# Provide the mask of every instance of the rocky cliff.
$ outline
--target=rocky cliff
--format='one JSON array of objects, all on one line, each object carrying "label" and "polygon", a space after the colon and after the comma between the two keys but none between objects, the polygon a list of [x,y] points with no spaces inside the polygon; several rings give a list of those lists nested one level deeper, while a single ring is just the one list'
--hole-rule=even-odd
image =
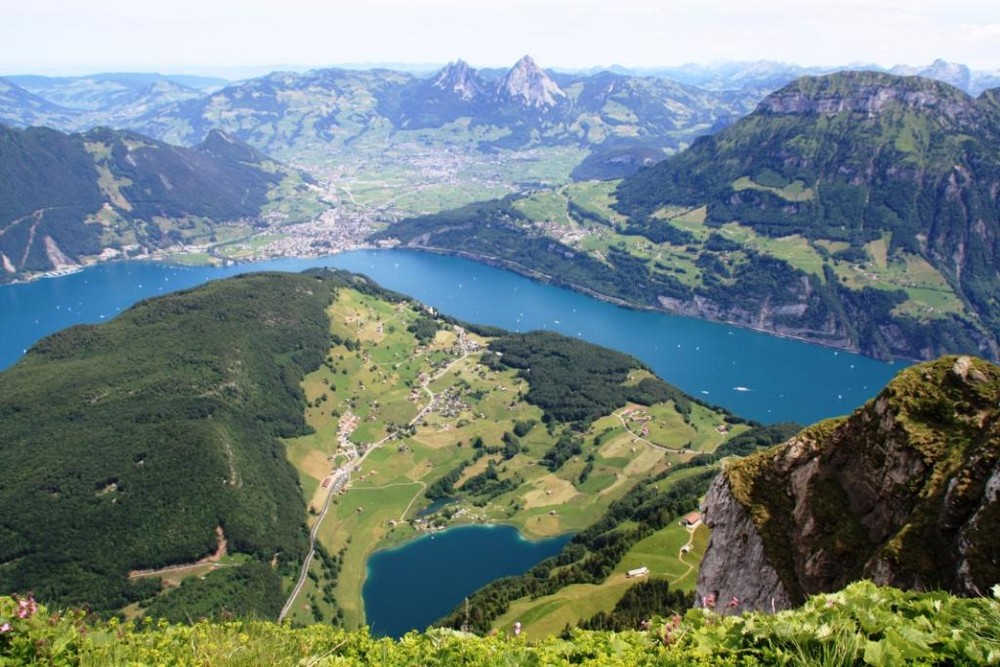
[{"label": "rocky cliff", "polygon": [[560,99],[564,99],[566,95],[560,88],[534,61],[530,56],[524,55],[499,83],[497,96],[502,101],[516,101],[525,106],[541,109],[546,109],[556,106]]},{"label": "rocky cliff", "polygon": [[488,86],[479,74],[464,61],[460,59],[454,63],[450,63],[435,76],[431,85],[440,90],[454,95],[463,101],[467,102],[480,99],[488,95]]},{"label": "rocky cliff", "polygon": [[731,463],[713,484],[706,498],[705,520],[714,530],[698,580],[699,600],[712,595],[722,606],[735,597],[734,608],[780,609],[799,604],[810,594],[836,590],[861,577],[906,589],[928,590],[942,588],[963,595],[981,595],[1000,580],[1000,543],[995,539],[1000,526],[1000,367],[975,358],[951,356],[904,370],[875,398],[849,416],[812,426],[785,444]]}]

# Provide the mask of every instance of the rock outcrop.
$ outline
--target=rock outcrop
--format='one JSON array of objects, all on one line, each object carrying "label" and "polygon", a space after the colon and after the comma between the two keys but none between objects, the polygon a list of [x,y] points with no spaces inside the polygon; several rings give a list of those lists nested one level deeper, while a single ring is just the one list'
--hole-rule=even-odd
[{"label": "rock outcrop", "polygon": [[837,114],[846,112],[861,113],[873,117],[887,112],[896,114],[901,109],[934,114],[937,120],[976,122],[979,113],[974,98],[947,84],[923,78],[891,76],[875,72],[847,72],[836,76],[804,77],[765,98],[758,107],[759,112],[774,114]]},{"label": "rock outcrop", "polygon": [[499,83],[497,96],[502,101],[514,101],[531,108],[544,109],[556,106],[560,100],[566,98],[565,94],[553,80],[546,75],[530,56],[524,55]]},{"label": "rock outcrop", "polygon": [[472,68],[464,61],[460,59],[454,63],[450,63],[437,74],[433,80],[432,86],[447,93],[451,93],[464,102],[469,102],[481,99],[488,95],[488,86],[476,70]]},{"label": "rock outcrop", "polygon": [[836,590],[857,579],[868,578],[877,583],[918,590],[945,589],[961,595],[981,595],[1000,580],[1000,430],[1000,367],[972,357],[947,357],[903,370],[878,396],[850,416],[813,425],[783,445],[730,463],[706,496],[705,520],[714,530],[698,580],[698,599],[713,595],[722,609],[735,597],[734,609],[780,609],[800,604],[808,595]]}]

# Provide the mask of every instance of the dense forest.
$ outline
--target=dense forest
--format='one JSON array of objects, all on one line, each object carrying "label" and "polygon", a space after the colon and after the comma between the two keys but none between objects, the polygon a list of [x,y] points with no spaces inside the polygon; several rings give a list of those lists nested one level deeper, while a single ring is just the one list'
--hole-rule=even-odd
[{"label": "dense forest", "polygon": [[584,426],[596,418],[610,413],[631,401],[647,405],[659,402],[673,401],[680,413],[687,414],[694,399],[653,375],[633,384],[626,383],[631,371],[646,368],[643,364],[631,356],[552,332],[537,331],[524,334],[507,334],[496,338],[489,343],[489,354],[484,355],[484,363],[497,368],[511,368],[530,383],[524,399],[544,409],[544,420]]},{"label": "dense forest", "polygon": [[[107,324],[77,326],[39,341],[16,365],[0,374],[0,451],[6,463],[0,487],[0,581],[3,592],[31,590],[52,604],[88,604],[96,611],[111,611],[156,592],[156,579],[128,579],[129,571],[191,562],[217,551],[220,530],[230,551],[277,564],[279,573],[296,567],[306,549],[305,509],[296,473],[286,460],[279,438],[304,433],[302,376],[320,365],[330,342],[326,308],[341,285],[372,289],[362,278],[318,271],[310,275],[257,274],[239,277],[140,303]],[[248,567],[214,575],[198,587],[226,586],[235,578],[256,577],[268,569]],[[264,599],[274,600],[273,574],[265,587]],[[268,614],[272,601],[257,611]]]}]

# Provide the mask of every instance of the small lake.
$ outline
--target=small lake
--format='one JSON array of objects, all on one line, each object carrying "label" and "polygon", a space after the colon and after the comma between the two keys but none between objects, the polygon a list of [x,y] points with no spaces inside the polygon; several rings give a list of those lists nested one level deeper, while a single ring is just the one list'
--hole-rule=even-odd
[{"label": "small lake", "polygon": [[523,573],[542,560],[555,554],[571,539],[569,535],[537,541],[526,540],[517,529],[509,526],[475,526],[455,527],[418,538],[398,548],[376,552],[368,559],[366,580],[363,590],[366,620],[375,635],[398,637],[413,629],[421,631],[460,605],[464,598],[487,583],[500,577]]}]

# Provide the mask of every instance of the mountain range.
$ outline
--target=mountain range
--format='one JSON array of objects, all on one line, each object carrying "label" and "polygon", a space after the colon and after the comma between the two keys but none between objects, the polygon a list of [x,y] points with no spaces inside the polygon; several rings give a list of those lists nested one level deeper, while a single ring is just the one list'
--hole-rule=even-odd
[{"label": "mountain range", "polygon": [[[0,378],[0,446],[6,469],[0,484],[0,593],[31,589],[58,604],[90,603],[99,612],[169,609],[177,617],[232,613],[277,616],[300,563],[305,590],[293,615],[359,622],[340,568],[360,582],[369,548],[416,534],[415,503],[456,496],[462,510],[442,511],[432,521],[472,516],[535,525],[540,534],[579,531],[560,556],[473,595],[475,629],[486,631],[517,600],[538,617],[537,598],[628,579],[621,560],[641,542],[672,528],[730,454],[706,499],[706,520],[715,527],[698,582],[700,599],[734,600],[733,609],[789,607],[863,577],[899,586],[982,596],[1000,577],[995,536],[1000,526],[1000,368],[984,360],[955,355],[905,369],[881,394],[849,416],[812,425],[777,448],[752,453],[794,427],[761,428],[684,395],[631,358],[550,333],[513,334],[450,321],[357,275],[248,275],[138,304],[107,325],[74,327],[42,340]],[[313,196],[312,178],[297,168],[353,161],[361,174],[369,157],[431,146],[433,156],[541,160],[562,155],[558,186],[526,176],[509,196],[397,222],[371,240],[466,254],[608,298],[741,324],[885,357],[927,358],[956,350],[997,358],[1000,334],[1000,88],[973,95],[927,74],[972,88],[993,79],[940,61],[916,76],[864,71],[802,76],[763,97],[763,88],[784,76],[780,67],[692,73],[701,87],[650,75],[546,73],[527,56],[506,72],[477,71],[460,60],[425,78],[389,70],[276,73],[236,84],[157,77],[0,81],[0,119],[13,126],[47,123],[63,129],[0,126],[0,282],[105,256],[214,243],[229,223],[262,228],[281,218],[277,199]],[[326,514],[332,481],[360,473],[368,445],[374,454],[355,486],[378,493],[334,507],[339,526],[315,546],[305,527]],[[158,582],[167,567],[211,568],[169,591]],[[626,178],[619,183],[569,183],[576,177]],[[469,624],[467,606],[446,619],[452,625]],[[107,117],[130,130],[88,126]],[[439,168],[434,160],[408,165],[416,171]],[[734,93],[725,81],[752,81]]]},{"label": "mountain range", "polygon": [[716,133],[697,139],[689,148],[604,189],[586,183],[513,195],[499,201],[401,221],[373,235],[375,241],[464,253],[572,287],[636,305],[729,322],[863,352],[873,356],[930,359],[946,352],[967,352],[997,359],[1000,336],[1000,258],[997,243],[1000,233],[998,129],[1000,122],[995,90],[975,98],[944,82],[872,72],[842,72],[799,79],[766,97],[752,113]]},{"label": "mountain range", "polygon": [[42,124],[67,131],[83,130],[98,124],[131,129],[168,142],[194,146],[211,129],[220,129],[278,157],[301,157],[319,141],[338,154],[369,133],[381,134],[386,124],[397,132],[449,126],[462,118],[469,119],[465,132],[488,127],[472,134],[476,147],[492,150],[567,143],[587,147],[615,140],[673,150],[689,143],[692,137],[723,125],[746,112],[759,98],[734,92],[711,92],[658,77],[641,77],[605,72],[594,75],[547,74],[527,55],[506,72],[475,70],[459,59],[429,77],[383,69],[366,70],[322,69],[302,73],[278,72],[217,88],[218,81],[173,77],[110,75],[71,78],[11,77],[3,82],[6,92],[0,99],[0,122],[21,126]]},{"label": "mountain range", "polygon": [[[322,181],[343,192],[339,208],[354,208],[377,223],[505,192],[521,196],[577,180],[629,177],[614,193],[613,212],[598,214],[585,234],[600,234],[599,219],[614,220],[615,231],[659,245],[656,255],[621,269],[630,243],[591,251],[596,273],[613,269],[609,278],[567,279],[582,267],[555,268],[553,279],[588,286],[613,297],[814,340],[875,355],[928,358],[950,350],[998,357],[996,207],[998,102],[993,89],[976,98],[935,79],[864,71],[803,77],[764,97],[763,87],[799,70],[767,62],[692,70],[705,87],[682,84],[664,77],[546,72],[527,55],[507,71],[479,70],[459,60],[426,77],[391,70],[323,70],[276,73],[215,89],[219,82],[152,76],[103,75],[77,79],[19,78],[35,92],[4,82],[0,116],[15,124],[87,125],[100,117],[160,140],[194,147],[214,130],[310,170]],[[27,235],[5,252],[7,274],[57,265],[38,244],[26,255]],[[988,74],[941,61],[914,71],[970,86],[990,80]],[[635,282],[626,295],[587,283],[620,284]],[[46,207],[42,200],[35,208],[20,207],[6,224]],[[586,218],[575,201],[567,218]],[[686,211],[695,217],[684,221],[668,219]],[[260,214],[250,206],[240,217]]]},{"label": "mountain range", "polygon": [[0,266],[0,283],[28,275],[76,265],[101,256],[144,253],[168,247],[206,243],[216,238],[222,223],[254,221],[264,226],[264,214],[281,188],[293,189],[298,197],[311,198],[304,175],[283,166],[221,132],[212,131],[194,148],[171,146],[136,133],[99,128],[71,136],[48,128],[17,129],[0,126]]}]

